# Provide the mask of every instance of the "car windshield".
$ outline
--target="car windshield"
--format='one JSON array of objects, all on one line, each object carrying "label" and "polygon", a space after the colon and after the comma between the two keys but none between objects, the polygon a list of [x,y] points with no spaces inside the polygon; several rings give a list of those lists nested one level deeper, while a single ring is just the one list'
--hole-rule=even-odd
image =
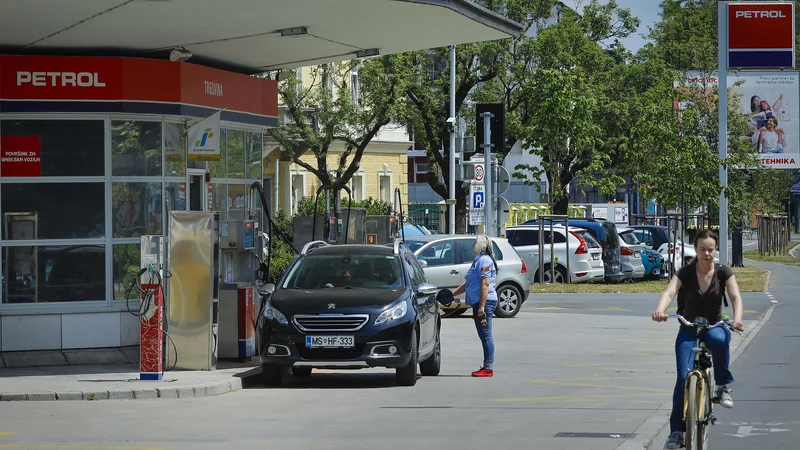
[{"label": "car windshield", "polygon": [[641,243],[637,238],[633,231],[631,229],[630,231],[626,231],[619,233],[620,238],[627,244],[630,245],[640,245]]},{"label": "car windshield", "polygon": [[282,286],[286,289],[358,288],[377,289],[399,289],[403,287],[402,269],[397,258],[391,255],[381,254],[365,254],[337,253],[339,254],[310,255],[298,260],[291,270]]}]

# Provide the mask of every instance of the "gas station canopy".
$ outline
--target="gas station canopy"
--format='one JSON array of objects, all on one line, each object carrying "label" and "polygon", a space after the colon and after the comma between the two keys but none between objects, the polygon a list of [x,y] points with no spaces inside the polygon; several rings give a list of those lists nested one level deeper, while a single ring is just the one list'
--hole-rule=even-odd
[{"label": "gas station canopy", "polygon": [[175,48],[191,52],[190,62],[246,74],[295,67],[465,43],[488,41],[512,37],[523,31],[521,25],[466,0],[129,0],[75,0],[55,2],[51,0],[3,0],[0,4],[0,53],[26,55],[123,56],[166,59]]}]

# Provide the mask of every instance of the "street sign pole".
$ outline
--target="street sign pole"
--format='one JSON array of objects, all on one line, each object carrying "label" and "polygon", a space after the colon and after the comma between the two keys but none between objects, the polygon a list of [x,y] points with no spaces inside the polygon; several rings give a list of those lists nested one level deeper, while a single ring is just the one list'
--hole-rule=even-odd
[{"label": "street sign pole", "polygon": [[[448,220],[449,234],[454,236],[456,224],[456,185],[455,144],[456,137],[454,129],[450,129],[450,144],[448,156],[448,171],[449,175],[448,186],[449,193],[448,200]],[[450,113],[449,117],[455,119],[455,94],[456,50],[454,44],[450,49]]]},{"label": "street sign pole", "polygon": [[491,141],[491,131],[490,120],[493,116],[493,113],[485,112],[480,115],[483,119],[484,133],[484,141],[482,145],[484,152],[485,202],[485,228],[487,236],[495,236],[494,231],[494,225],[492,191],[492,182]]},{"label": "street sign pole", "polygon": [[718,115],[718,149],[720,161],[719,174],[720,187],[719,212],[720,219],[719,228],[719,256],[720,264],[728,265],[728,199],[725,192],[728,184],[727,179],[727,169],[726,165],[727,153],[727,77],[728,55],[728,2],[719,1],[718,6],[718,84],[719,97]]}]

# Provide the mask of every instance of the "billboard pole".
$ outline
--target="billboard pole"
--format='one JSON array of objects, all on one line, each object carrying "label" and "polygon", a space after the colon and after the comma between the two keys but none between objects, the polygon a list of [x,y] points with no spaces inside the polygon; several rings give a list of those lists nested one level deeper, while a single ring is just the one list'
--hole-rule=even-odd
[{"label": "billboard pole", "polygon": [[728,201],[725,191],[728,185],[726,164],[728,139],[727,138],[727,77],[728,55],[728,14],[728,2],[720,1],[718,5],[718,83],[719,100],[718,111],[719,116],[718,123],[718,148],[720,161],[719,172],[720,193],[719,206],[719,259],[721,264],[728,265]]}]

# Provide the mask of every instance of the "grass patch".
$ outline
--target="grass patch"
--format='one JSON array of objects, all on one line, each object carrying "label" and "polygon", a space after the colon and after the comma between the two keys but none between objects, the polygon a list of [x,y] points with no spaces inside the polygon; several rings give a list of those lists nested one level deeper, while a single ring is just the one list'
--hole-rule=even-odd
[{"label": "grass patch", "polygon": [[[761,255],[757,249],[745,251],[742,257],[753,260],[763,262],[779,263],[796,266],[800,266],[800,259],[799,259],[788,254],[786,255],[776,255],[772,256],[768,255]],[[788,249],[791,250],[799,245],[800,245],[800,241],[791,241],[788,245]]]},{"label": "grass patch", "polygon": [[[631,283],[610,284],[606,283],[592,283],[540,285],[536,284],[531,285],[531,294],[572,293],[662,293],[666,288],[668,280],[651,280]],[[755,266],[733,268],[741,292],[762,292],[767,278],[767,271]]]}]

